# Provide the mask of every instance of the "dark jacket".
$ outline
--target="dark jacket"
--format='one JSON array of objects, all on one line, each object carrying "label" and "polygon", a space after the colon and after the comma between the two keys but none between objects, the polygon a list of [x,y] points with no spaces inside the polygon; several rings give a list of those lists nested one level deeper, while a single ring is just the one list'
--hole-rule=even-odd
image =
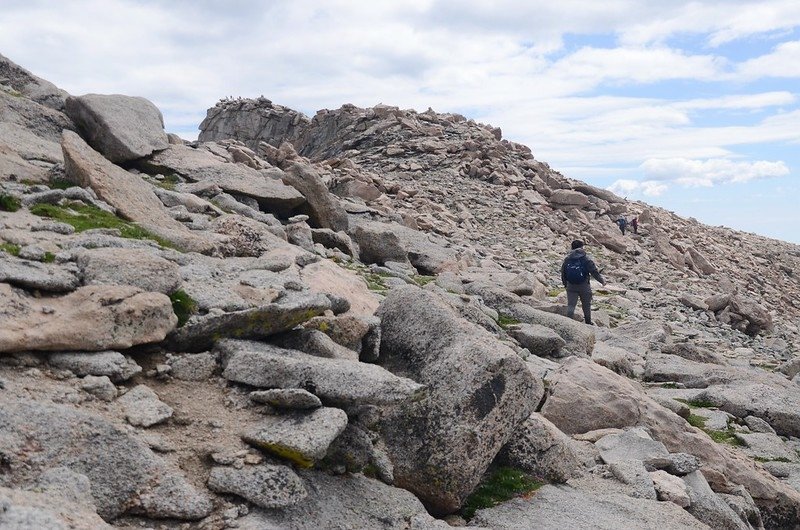
[{"label": "dark jacket", "polygon": [[586,280],[586,285],[590,282],[589,277],[593,277],[602,284],[606,284],[592,259],[588,256],[583,248],[578,248],[570,252],[562,262],[561,273],[562,284],[566,287],[568,284],[566,277],[566,264],[570,259],[581,258],[585,259],[586,269],[589,274]]}]

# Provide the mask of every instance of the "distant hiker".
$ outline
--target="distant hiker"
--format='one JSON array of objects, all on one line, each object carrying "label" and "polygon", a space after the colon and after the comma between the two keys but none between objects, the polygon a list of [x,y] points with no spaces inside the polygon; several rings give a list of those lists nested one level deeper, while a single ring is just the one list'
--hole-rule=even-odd
[{"label": "distant hiker", "polygon": [[573,318],[578,299],[580,299],[585,323],[592,326],[591,309],[592,291],[590,285],[590,276],[605,286],[605,282],[592,259],[585,253],[583,241],[576,240],[571,243],[572,251],[567,255],[562,264],[561,271],[562,282],[566,289],[568,302],[567,309],[567,317]]},{"label": "distant hiker", "polygon": [[630,224],[633,230],[634,234],[638,234],[638,219],[639,218],[635,217],[631,219]]},{"label": "distant hiker", "polygon": [[622,235],[625,235],[625,231],[628,223],[625,217],[619,217],[616,222],[618,225],[622,233]]}]

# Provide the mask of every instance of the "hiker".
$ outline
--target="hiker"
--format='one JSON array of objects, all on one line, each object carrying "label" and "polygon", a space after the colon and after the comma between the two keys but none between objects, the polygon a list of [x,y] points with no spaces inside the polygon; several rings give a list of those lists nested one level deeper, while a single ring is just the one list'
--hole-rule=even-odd
[{"label": "hiker", "polygon": [[583,240],[574,240],[571,245],[571,252],[567,255],[562,264],[561,271],[562,282],[566,289],[568,302],[567,309],[567,317],[573,318],[578,299],[580,298],[585,323],[592,326],[591,309],[592,291],[590,285],[590,276],[605,286],[605,282],[592,259],[585,253]]},{"label": "hiker", "polygon": [[633,234],[638,234],[638,219],[639,218],[635,217],[631,219],[630,224],[633,230]]},{"label": "hiker", "polygon": [[627,220],[623,217],[619,217],[616,222],[618,225],[621,231],[623,236],[625,235],[625,231],[627,226]]}]

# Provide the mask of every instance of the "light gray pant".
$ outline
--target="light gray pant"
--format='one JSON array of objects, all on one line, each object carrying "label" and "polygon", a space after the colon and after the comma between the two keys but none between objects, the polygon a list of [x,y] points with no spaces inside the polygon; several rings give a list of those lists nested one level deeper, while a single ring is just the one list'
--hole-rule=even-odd
[{"label": "light gray pant", "polygon": [[592,291],[588,281],[581,284],[567,284],[567,299],[568,303],[567,310],[567,316],[572,318],[574,314],[578,300],[580,299],[584,317],[584,321],[587,325],[592,323],[591,314],[591,309]]}]

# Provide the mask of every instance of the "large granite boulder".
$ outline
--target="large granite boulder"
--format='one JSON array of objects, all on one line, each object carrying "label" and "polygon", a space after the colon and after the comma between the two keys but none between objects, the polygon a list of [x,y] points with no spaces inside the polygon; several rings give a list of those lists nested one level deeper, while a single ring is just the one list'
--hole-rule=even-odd
[{"label": "large granite boulder", "polygon": [[0,283],[0,352],[33,350],[54,351],[74,350],[97,351],[112,349],[127,349],[134,345],[161,341],[178,324],[169,297],[159,293],[145,293],[133,287],[100,285],[83,287],[63,297],[49,298],[33,298],[7,284]]},{"label": "large granite boulder", "polygon": [[135,222],[152,233],[165,239],[182,250],[209,253],[214,249],[213,239],[198,236],[172,217],[148,184],[140,177],[126,171],[110,162],[86,144],[80,136],[70,131],[64,131],[61,144],[63,151],[66,175],[73,182],[83,187],[91,187],[100,198],[116,208],[119,215],[128,220]]},{"label": "large granite boulder", "polygon": [[337,231],[345,231],[348,227],[348,215],[339,203],[338,199],[329,192],[318,171],[312,165],[290,160],[283,168],[284,170],[282,177],[283,181],[299,191],[306,199],[306,203],[301,206],[300,211],[305,214],[309,215],[309,222],[313,228],[325,228]]},{"label": "large granite boulder", "polygon": [[140,163],[141,167],[152,172],[175,173],[193,182],[216,186],[228,193],[249,197],[256,200],[261,210],[285,215],[305,201],[303,195],[296,189],[281,182],[283,172],[276,168],[258,171],[243,164],[227,162],[204,149],[197,149],[182,145],[171,145],[167,148],[159,151]]},{"label": "large granite boulder", "polygon": [[351,360],[319,357],[263,343],[247,341],[226,340],[217,344],[217,349],[227,360],[223,376],[229,380],[261,388],[305,388],[329,403],[345,406],[376,404],[388,404],[401,402],[420,392],[423,386],[409,379],[397,376],[379,366]]},{"label": "large granite boulder", "polygon": [[635,498],[612,492],[597,493],[585,492],[567,487],[545,485],[529,498],[518,498],[491,508],[478,511],[470,523],[499,530],[514,530],[524,528],[533,528],[545,530],[560,530],[568,528],[587,528],[609,530],[625,528],[658,528],[664,530],[705,529],[709,528],[675,504]]},{"label": "large granite boulder", "polygon": [[211,314],[191,319],[184,326],[174,330],[167,338],[168,344],[174,351],[197,352],[209,349],[219,340],[225,338],[250,339],[261,339],[290,329],[330,308],[330,300],[321,294],[304,293],[293,296],[287,296],[277,302],[262,305],[244,310]]},{"label": "large granite boulder", "polygon": [[157,292],[169,295],[177,290],[181,283],[181,279],[178,265],[159,256],[155,253],[142,249],[98,248],[79,251],[77,255],[77,263],[80,268],[84,284],[89,285],[126,285],[136,287],[144,291]]},{"label": "large granite boulder", "polygon": [[111,161],[117,163],[128,162],[149,155],[154,151],[168,147],[168,140],[164,129],[163,118],[157,107],[146,98],[121,95],[88,94],[80,97],[67,97],[66,102],[66,113],[75,123],[83,136],[89,144]]},{"label": "large granite boulder", "polygon": [[505,465],[519,469],[549,482],[564,483],[581,467],[581,463],[572,445],[573,441],[548,420],[538,413],[533,413],[530,417],[517,427],[510,441],[499,455],[500,461]]},{"label": "large granite boulder", "polygon": [[3,442],[4,468],[4,479],[19,482],[33,479],[48,468],[63,466],[88,477],[91,484],[91,494],[99,514],[108,521],[125,513],[136,513],[157,518],[200,519],[208,515],[212,508],[210,499],[190,485],[180,474],[168,467],[141,441],[97,416],[67,407],[6,398],[0,392],[0,438]]},{"label": "large granite boulder", "polygon": [[542,384],[532,376],[522,359],[488,332],[463,320],[445,303],[434,294],[415,287],[401,287],[391,291],[377,312],[382,321],[382,336],[379,362],[393,372],[428,385],[428,393],[422,398],[387,410],[381,426],[388,453],[393,463],[396,484],[413,492],[436,514],[456,511],[476,485],[498,452],[512,436],[516,427],[533,412],[543,392]]},{"label": "large granite boulder", "polygon": [[425,510],[419,500],[406,490],[392,487],[359,474],[332,476],[318,471],[300,471],[298,475],[302,478],[309,496],[294,506],[272,510],[254,509],[248,516],[236,520],[239,530],[289,529],[298,530],[314,530],[339,528],[387,530],[448,528],[443,522],[440,526],[432,526],[437,523]]}]

